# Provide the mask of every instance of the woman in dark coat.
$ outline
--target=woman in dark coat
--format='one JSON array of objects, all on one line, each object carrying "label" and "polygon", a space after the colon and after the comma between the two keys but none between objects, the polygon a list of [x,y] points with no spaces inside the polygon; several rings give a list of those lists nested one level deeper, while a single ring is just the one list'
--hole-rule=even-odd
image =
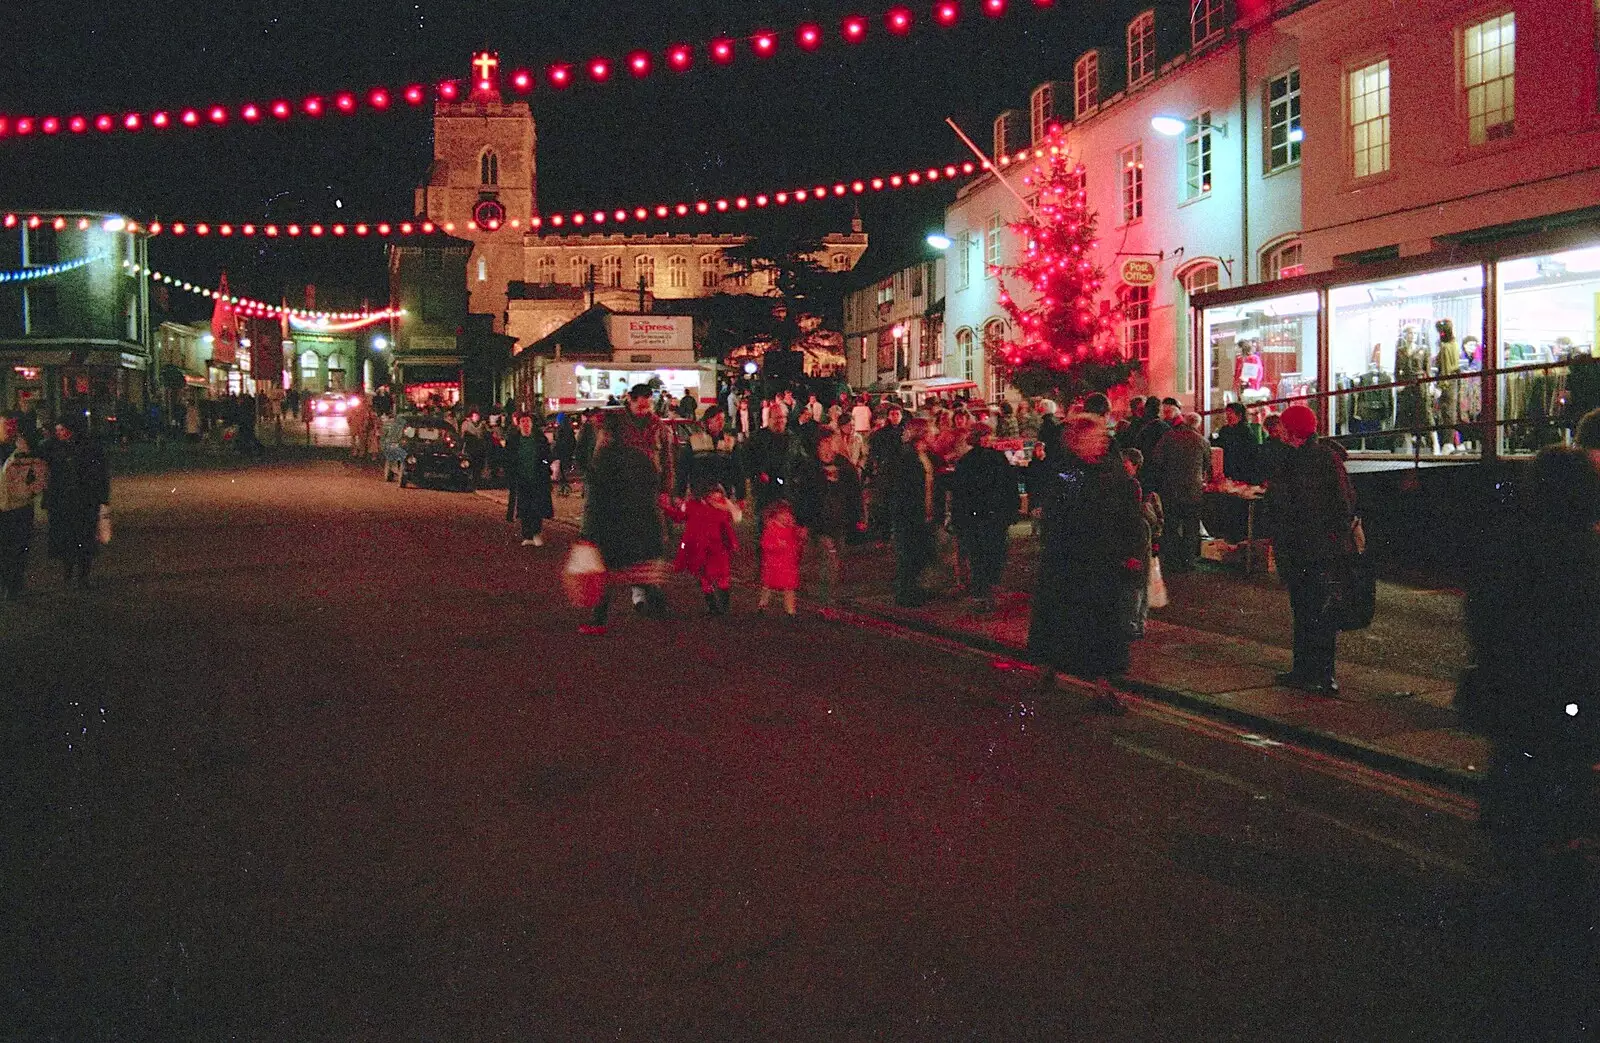
[{"label": "woman in dark coat", "polygon": [[50,443],[45,454],[49,476],[42,502],[48,514],[48,555],[62,563],[64,579],[69,583],[76,579],[80,586],[87,586],[89,571],[98,548],[97,531],[100,508],[109,503],[110,475],[105,455],[99,444],[87,435],[82,420],[75,417],[72,422],[59,422],[55,428],[56,439]]},{"label": "woman in dark coat", "polygon": [[542,528],[544,520],[554,516],[551,492],[551,453],[549,441],[530,415],[523,413],[516,418],[515,455],[512,459],[511,498],[515,510],[521,520],[522,546],[543,546]]},{"label": "woman in dark coat", "polygon": [[596,544],[608,573],[609,583],[589,622],[579,628],[583,634],[604,634],[612,595],[618,585],[631,585],[645,588],[642,608],[658,616],[666,613],[666,603],[659,587],[667,578],[663,517],[661,509],[661,473],[649,454],[637,444],[631,444],[620,429],[625,418],[616,414],[606,417],[593,459],[586,471],[587,492],[581,538]]},{"label": "woman in dark coat", "polygon": [[839,436],[824,428],[815,455],[796,462],[793,476],[795,489],[792,504],[797,522],[815,538],[822,556],[819,595],[824,603],[832,603],[836,597],[839,575],[839,551],[847,537],[855,533],[861,520],[862,490],[859,472],[839,451]]},{"label": "woman in dark coat", "polygon": [[1103,419],[1090,413],[1070,416],[1063,432],[1064,450],[1053,459],[1057,470],[1043,490],[1043,522],[1037,586],[1032,602],[1028,642],[1029,655],[1042,667],[1041,687],[1052,688],[1057,669],[1097,684],[1096,706],[1110,713],[1126,712],[1109,680],[1125,672],[1130,662],[1124,609],[1129,589],[1146,581],[1147,551],[1142,508],[1134,481],[1127,475],[1119,455],[1109,454],[1110,438]]}]

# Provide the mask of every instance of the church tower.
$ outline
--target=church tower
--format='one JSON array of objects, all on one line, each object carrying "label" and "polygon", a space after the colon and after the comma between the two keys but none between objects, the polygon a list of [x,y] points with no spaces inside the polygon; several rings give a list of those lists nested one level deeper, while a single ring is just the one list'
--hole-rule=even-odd
[{"label": "church tower", "polygon": [[508,282],[523,279],[522,236],[536,210],[536,131],[528,102],[502,99],[498,55],[493,52],[481,52],[473,56],[469,90],[464,98],[437,101],[434,113],[434,157],[425,183],[416,190],[415,213],[441,226],[454,225],[450,234],[474,244],[466,272],[470,312],[492,314],[497,332],[503,328]]}]

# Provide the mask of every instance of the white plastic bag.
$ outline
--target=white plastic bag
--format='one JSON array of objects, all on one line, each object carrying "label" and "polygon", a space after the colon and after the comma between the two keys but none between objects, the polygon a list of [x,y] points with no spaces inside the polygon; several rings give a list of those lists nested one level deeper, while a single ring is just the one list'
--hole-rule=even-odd
[{"label": "white plastic bag", "polygon": [[573,607],[581,609],[592,609],[599,603],[606,584],[606,568],[596,544],[585,541],[577,541],[573,546],[568,556],[563,575],[563,587]]},{"label": "white plastic bag", "polygon": [[1149,608],[1154,609],[1165,608],[1169,603],[1168,592],[1163,580],[1158,557],[1152,557],[1147,576],[1147,604]]}]

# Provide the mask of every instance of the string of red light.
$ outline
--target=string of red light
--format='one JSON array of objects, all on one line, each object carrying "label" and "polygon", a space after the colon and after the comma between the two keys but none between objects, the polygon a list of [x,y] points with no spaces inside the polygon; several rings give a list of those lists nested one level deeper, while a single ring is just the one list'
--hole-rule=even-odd
[{"label": "string of red light", "polygon": [[[485,53],[476,57],[477,80],[447,78],[430,85],[412,83],[400,88],[381,86],[314,93],[293,101],[286,98],[230,103],[215,102],[149,111],[101,112],[97,114],[44,114],[0,115],[0,139],[42,136],[125,133],[225,126],[236,120],[249,124],[388,110],[401,104],[414,108],[433,100],[448,102],[459,100],[470,83],[472,89],[490,88],[499,57]],[[637,80],[650,76],[660,63],[675,73],[689,73],[701,55],[717,65],[733,64],[741,48],[760,59],[773,57],[782,47],[778,30],[760,29],[740,37],[721,35],[698,47],[688,43],[674,43],[658,53],[647,50],[633,50],[618,63],[608,56],[596,56],[583,62],[559,61],[548,64],[540,75],[525,67],[512,70],[506,78],[513,92],[526,95],[539,85],[560,90],[584,80],[598,84],[607,82],[620,67]],[[893,38],[910,35],[918,19],[909,6],[894,6],[881,14],[883,30]],[[805,22],[792,29],[793,46],[808,53],[820,49],[829,36],[819,23]],[[851,45],[863,43],[871,34],[872,18],[851,14],[839,22],[838,40]],[[935,0],[928,16],[939,27],[954,27],[963,17],[960,0]],[[1006,15],[1011,0],[977,0],[977,7],[990,19]],[[1027,0],[1036,8],[1050,8],[1055,0]]]},{"label": "string of red light", "polygon": [[[970,177],[990,169],[989,163],[968,161],[810,187],[696,201],[567,211],[533,215],[525,222],[518,218],[481,227],[475,222],[438,222],[416,218],[388,221],[354,222],[272,222],[196,220],[125,222],[125,230],[148,235],[292,238],[392,237],[487,230],[534,231],[661,221],[719,214],[735,213],[853,197]],[[52,226],[59,231],[75,220],[81,228],[89,227],[86,219],[43,212],[9,213],[0,216],[0,228]],[[1045,156],[1041,147],[998,157],[1001,168]]]},{"label": "string of red light", "polygon": [[248,297],[225,293],[125,260],[122,266],[132,277],[143,277],[154,283],[160,283],[195,295],[222,302],[245,317],[270,318],[286,317],[303,329],[340,330],[406,316],[405,309],[393,308],[380,310],[335,312],[293,308]]}]

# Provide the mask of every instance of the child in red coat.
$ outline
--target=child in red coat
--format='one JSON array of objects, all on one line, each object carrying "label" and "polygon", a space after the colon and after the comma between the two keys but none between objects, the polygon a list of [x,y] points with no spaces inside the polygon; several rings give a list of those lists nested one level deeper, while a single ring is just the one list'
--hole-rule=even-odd
[{"label": "child in red coat", "polygon": [[674,568],[698,576],[711,615],[722,615],[728,613],[731,596],[731,559],[738,546],[734,525],[739,508],[727,498],[720,484],[712,483],[685,503],[679,515],[685,526]]},{"label": "child in red coat", "polygon": [[786,501],[778,500],[766,509],[761,540],[761,590],[758,602],[758,611],[765,611],[775,590],[781,593],[785,612],[791,620],[796,619],[796,592],[800,584],[800,563],[807,532],[796,523],[792,509]]}]

